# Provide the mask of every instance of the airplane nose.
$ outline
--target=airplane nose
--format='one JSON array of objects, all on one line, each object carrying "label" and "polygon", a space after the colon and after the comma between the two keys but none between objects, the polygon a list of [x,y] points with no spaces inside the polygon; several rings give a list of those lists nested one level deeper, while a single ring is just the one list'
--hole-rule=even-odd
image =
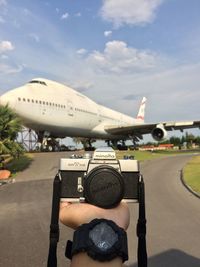
[{"label": "airplane nose", "polygon": [[3,98],[4,97],[0,96],[0,106],[4,106],[4,103]]},{"label": "airplane nose", "polygon": [[0,106],[3,106],[2,97],[0,95]]},{"label": "airplane nose", "polygon": [[0,105],[3,106],[8,105],[12,108],[14,108],[15,104],[15,98],[11,95],[8,93],[6,93],[0,96]]}]

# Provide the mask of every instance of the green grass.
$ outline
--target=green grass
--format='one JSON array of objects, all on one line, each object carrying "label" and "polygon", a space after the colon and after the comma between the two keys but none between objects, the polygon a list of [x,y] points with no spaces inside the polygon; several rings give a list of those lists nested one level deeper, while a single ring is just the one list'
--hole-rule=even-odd
[{"label": "green grass", "polygon": [[118,159],[123,159],[125,155],[132,156],[134,156],[134,160],[135,159],[139,161],[142,161],[156,158],[161,157],[161,154],[154,153],[147,151],[139,151],[135,150],[137,151],[116,151],[116,155]]},{"label": "green grass", "polygon": [[[181,152],[172,150],[168,150],[152,151],[154,152],[148,151],[141,151],[135,150],[137,151],[133,151],[129,150],[131,151],[116,151],[117,158],[119,159],[123,159],[124,155],[127,155],[134,156],[134,160],[135,159],[139,161],[149,160],[159,158],[166,156],[170,156],[180,154],[180,153]],[[188,153],[190,152],[185,152]],[[181,153],[183,153],[182,151]]]},{"label": "green grass", "polygon": [[12,175],[12,176],[16,174],[18,172],[20,172],[26,169],[31,163],[33,159],[33,155],[28,153],[27,153],[23,155],[18,158],[14,158],[14,159],[11,158],[9,162],[5,165],[5,168],[11,171]]},{"label": "green grass", "polygon": [[191,161],[184,167],[183,173],[185,182],[195,191],[199,193],[200,193],[200,156],[195,156],[197,157],[193,157]]},{"label": "green grass", "polygon": [[140,151],[136,150],[136,151],[131,150],[127,151],[117,151],[119,150],[115,151],[118,159],[123,159],[124,155],[128,155],[132,156],[133,155],[135,160],[141,161],[155,159],[168,156],[173,156],[183,154],[191,154],[191,151],[187,151],[171,150],[159,150],[151,152],[152,151]]}]

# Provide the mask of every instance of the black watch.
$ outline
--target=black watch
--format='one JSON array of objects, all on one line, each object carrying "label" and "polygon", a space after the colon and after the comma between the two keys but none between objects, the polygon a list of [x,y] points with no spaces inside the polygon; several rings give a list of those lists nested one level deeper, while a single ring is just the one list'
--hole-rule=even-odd
[{"label": "black watch", "polygon": [[100,261],[109,261],[117,257],[121,257],[124,263],[124,261],[128,260],[128,254],[127,235],[125,231],[114,223],[113,221],[104,219],[95,219],[88,224],[84,224],[77,228],[77,229],[74,233],[73,242],[70,254],[68,250],[67,253],[65,253],[72,256],[80,252],[87,252],[88,256],[95,260]]}]

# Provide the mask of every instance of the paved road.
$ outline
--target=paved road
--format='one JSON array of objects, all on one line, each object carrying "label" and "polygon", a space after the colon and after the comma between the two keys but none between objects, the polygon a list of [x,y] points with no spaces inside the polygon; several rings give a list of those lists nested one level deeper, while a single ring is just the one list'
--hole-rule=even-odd
[{"label": "paved road", "polygon": [[[195,197],[182,186],[179,177],[179,171],[190,158],[184,155],[151,161],[142,164],[141,169],[145,179],[146,189],[147,221],[147,239],[149,262],[150,267],[200,267],[200,200]],[[48,243],[52,185],[53,179],[59,164],[59,158],[65,156],[67,153],[44,153],[42,154],[36,154],[35,159],[29,168],[16,178],[16,183],[7,185],[0,187],[0,231],[1,235],[0,242],[0,267],[41,267],[46,266],[47,255],[48,251]],[[131,216],[131,224],[128,231],[130,259],[126,266],[133,267],[137,267],[136,261],[137,241],[135,231],[138,209],[137,204],[130,204]],[[65,241],[72,236],[72,231],[61,225],[61,236],[58,248],[58,266],[69,266],[69,262],[64,256]]]}]

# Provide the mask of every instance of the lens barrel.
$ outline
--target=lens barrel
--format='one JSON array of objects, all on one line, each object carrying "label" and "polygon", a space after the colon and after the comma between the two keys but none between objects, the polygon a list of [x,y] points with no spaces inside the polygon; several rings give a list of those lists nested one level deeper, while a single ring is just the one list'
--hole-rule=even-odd
[{"label": "lens barrel", "polygon": [[106,165],[101,165],[91,170],[87,175],[84,180],[84,195],[87,202],[96,206],[98,206],[104,208],[111,208],[116,206],[122,199],[124,195],[124,183],[122,175],[115,169],[113,167]]}]

